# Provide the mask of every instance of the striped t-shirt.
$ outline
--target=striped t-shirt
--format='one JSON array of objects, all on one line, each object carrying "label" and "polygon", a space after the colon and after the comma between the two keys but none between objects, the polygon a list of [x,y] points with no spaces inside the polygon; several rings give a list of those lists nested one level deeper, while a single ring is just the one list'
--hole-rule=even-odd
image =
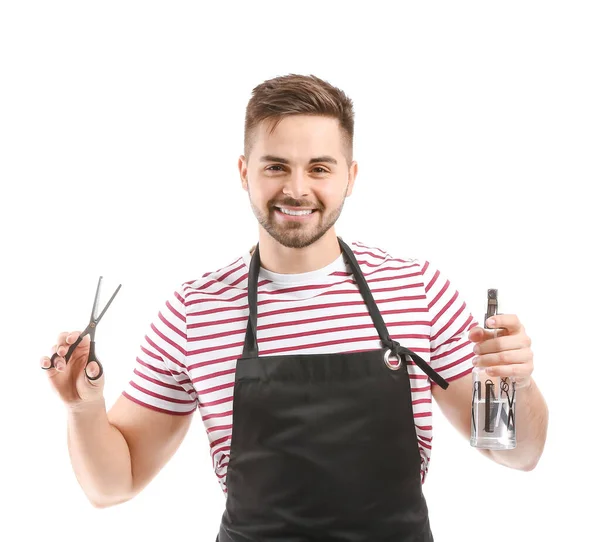
[{"label": "striped t-shirt", "polygon": [[[224,268],[204,274],[202,278],[183,283],[166,302],[149,329],[137,357],[132,379],[123,392],[126,397],[148,408],[172,414],[187,415],[199,410],[207,433],[214,470],[224,492],[231,445],[233,396],[236,362],[242,354],[248,318],[247,285],[251,254],[247,252]],[[336,260],[322,269],[300,274],[277,274],[261,268],[258,281],[258,309],[257,332],[259,355],[319,354],[381,349],[381,342],[350,269],[341,253]],[[396,258],[384,251],[358,242],[348,243],[356,257],[392,339],[417,353],[448,381],[467,375],[472,371],[472,345],[467,336],[470,329],[478,324],[457,292],[440,272],[426,260]],[[428,467],[432,442],[431,382],[416,365],[409,364],[415,426],[421,457],[421,478],[424,483]]]}]

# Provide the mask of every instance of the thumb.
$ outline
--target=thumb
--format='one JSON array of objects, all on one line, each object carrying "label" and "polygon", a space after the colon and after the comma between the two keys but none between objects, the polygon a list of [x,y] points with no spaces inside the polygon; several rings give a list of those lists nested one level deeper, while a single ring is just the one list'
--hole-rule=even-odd
[{"label": "thumb", "polygon": [[[90,381],[91,380],[93,381],[92,382],[96,383],[98,379],[98,375],[100,374],[100,368],[99,364],[95,361],[93,361],[89,363],[85,369],[86,375]],[[101,378],[104,376],[102,374]]]}]

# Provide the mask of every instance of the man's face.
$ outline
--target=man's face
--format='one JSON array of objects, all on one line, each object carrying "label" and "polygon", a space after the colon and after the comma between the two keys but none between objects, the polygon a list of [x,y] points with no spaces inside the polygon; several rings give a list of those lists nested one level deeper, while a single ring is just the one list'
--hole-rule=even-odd
[{"label": "man's face", "polygon": [[282,119],[274,131],[270,133],[272,122],[264,121],[256,129],[254,144],[248,157],[241,156],[238,163],[243,187],[248,193],[253,211],[262,227],[281,245],[291,248],[303,248],[317,241],[334,225],[341,213],[345,198],[351,194],[357,171],[356,161],[348,165],[345,158],[342,135],[337,119],[319,116],[293,115]]}]

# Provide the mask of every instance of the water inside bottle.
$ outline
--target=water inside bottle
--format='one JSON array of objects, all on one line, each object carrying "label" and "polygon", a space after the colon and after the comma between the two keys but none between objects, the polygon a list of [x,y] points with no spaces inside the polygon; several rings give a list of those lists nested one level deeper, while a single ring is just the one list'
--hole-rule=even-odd
[{"label": "water inside bottle", "polygon": [[471,445],[475,447],[489,449],[511,449],[516,447],[515,414],[515,405],[514,400],[511,404],[506,396],[499,398],[495,398],[489,401],[489,410],[486,417],[486,402],[484,398],[474,400],[472,404],[472,418]]}]

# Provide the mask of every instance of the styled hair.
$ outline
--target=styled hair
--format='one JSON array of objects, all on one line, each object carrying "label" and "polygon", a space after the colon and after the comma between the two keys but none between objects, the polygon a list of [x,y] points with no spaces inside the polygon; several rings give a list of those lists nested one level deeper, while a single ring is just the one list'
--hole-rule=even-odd
[{"label": "styled hair", "polygon": [[339,121],[348,164],[352,162],[353,149],[354,119],[353,102],[344,92],[325,81],[313,75],[306,76],[294,74],[290,74],[265,81],[254,88],[246,109],[244,136],[244,153],[247,159],[255,140],[255,129],[262,121],[269,120],[273,121],[270,133],[272,133],[283,118],[292,115],[310,115],[331,117]]}]

